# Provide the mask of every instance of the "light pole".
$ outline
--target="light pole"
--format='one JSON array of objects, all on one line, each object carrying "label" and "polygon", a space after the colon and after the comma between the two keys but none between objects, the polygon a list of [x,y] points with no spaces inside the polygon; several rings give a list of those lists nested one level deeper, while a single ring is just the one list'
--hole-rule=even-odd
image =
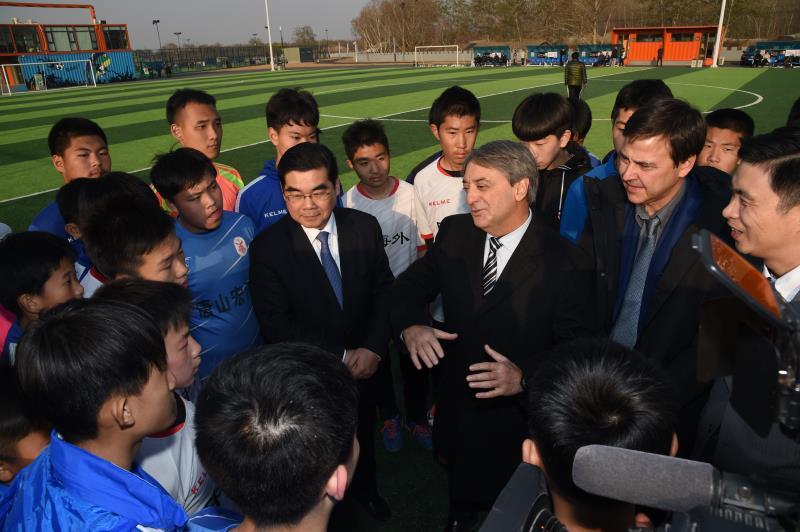
[{"label": "light pole", "polygon": [[178,47],[180,50],[181,46],[181,38],[182,32],[174,32],[174,35],[176,35],[178,42]]},{"label": "light pole", "polygon": [[714,46],[712,57],[712,62],[711,67],[715,69],[718,65],[719,52],[722,41],[722,33],[724,14],[726,4],[726,0],[722,0],[720,14]]},{"label": "light pole", "polygon": [[275,70],[273,50],[271,37],[270,22],[269,13],[268,0],[265,0],[266,21],[267,23],[266,30],[267,28],[267,35],[269,47],[271,72]]},{"label": "light pole", "polygon": [[326,57],[328,58],[330,57],[329,48],[328,32],[328,28],[325,28],[325,33]]},{"label": "light pole", "polygon": [[159,49],[161,49],[162,48],[158,24],[160,23],[160,19],[154,19],[152,22],[153,26],[154,25],[157,32],[158,41],[159,45]]}]

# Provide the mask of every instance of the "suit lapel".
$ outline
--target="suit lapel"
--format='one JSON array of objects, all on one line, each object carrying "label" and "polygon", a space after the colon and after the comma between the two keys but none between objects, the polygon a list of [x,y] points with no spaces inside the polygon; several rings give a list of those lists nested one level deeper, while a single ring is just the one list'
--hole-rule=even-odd
[{"label": "suit lapel", "polygon": [[[349,299],[348,294],[352,292],[352,287],[359,283],[365,283],[366,279],[359,279],[354,276],[357,269],[355,266],[358,259],[355,230],[350,230],[349,222],[350,220],[337,209],[333,213],[336,222],[340,269],[343,289],[343,305],[347,305]],[[329,292],[333,295],[332,287]]]},{"label": "suit lapel", "polygon": [[[328,299],[328,304],[331,304],[338,308],[338,302],[318,256],[302,227],[292,219],[289,226],[289,231],[293,249],[296,255],[298,268],[297,277],[302,282],[308,283],[314,287],[313,293],[319,294]],[[340,245],[340,262],[341,260],[341,243]]]}]

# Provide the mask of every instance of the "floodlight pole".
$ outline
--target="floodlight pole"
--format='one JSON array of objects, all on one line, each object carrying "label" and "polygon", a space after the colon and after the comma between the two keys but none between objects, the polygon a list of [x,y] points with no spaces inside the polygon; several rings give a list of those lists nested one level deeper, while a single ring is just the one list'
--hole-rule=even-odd
[{"label": "floodlight pole", "polygon": [[265,6],[267,27],[267,34],[269,47],[271,71],[275,70],[272,41],[271,38],[270,20],[269,13],[268,0],[265,0]]},{"label": "floodlight pole", "polygon": [[160,36],[159,28],[158,24],[160,23],[160,19],[155,19],[151,22],[155,27],[156,28],[159,46],[159,49],[163,48],[162,47]]},{"label": "floodlight pole", "polygon": [[712,62],[711,67],[715,69],[718,65],[719,53],[722,43],[722,32],[724,15],[726,4],[726,0],[722,0],[719,20],[717,30],[712,58]]}]

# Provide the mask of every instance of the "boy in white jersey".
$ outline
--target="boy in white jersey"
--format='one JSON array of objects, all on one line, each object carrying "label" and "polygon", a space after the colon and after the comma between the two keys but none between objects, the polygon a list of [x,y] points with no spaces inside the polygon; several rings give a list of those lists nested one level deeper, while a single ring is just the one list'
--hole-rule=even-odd
[{"label": "boy in white jersey", "polygon": [[132,279],[121,279],[102,286],[95,295],[95,299],[122,301],[136,306],[151,318],[163,333],[167,357],[167,368],[175,377],[175,394],[176,416],[173,422],[167,429],[144,438],[135,459],[145,471],[156,479],[167,492],[190,514],[197,512],[208,505],[214,493],[214,486],[198,458],[195,446],[194,405],[187,397],[196,397],[199,392],[197,373],[201,362],[200,345],[190,336],[189,323],[192,306],[191,297],[187,289],[174,283]]},{"label": "boy in white jersey", "polygon": [[[383,234],[384,246],[392,272],[396,276],[402,273],[414,261],[426,251],[425,240],[434,238],[413,186],[390,175],[390,152],[388,139],[381,123],[374,120],[364,120],[351,124],[343,134],[342,138],[349,165],[356,173],[360,181],[345,194],[344,206],[373,215],[378,221]],[[431,432],[426,420],[427,375],[414,370],[407,355],[403,353],[400,357],[403,378],[407,421],[405,425],[419,443],[428,450],[432,447]],[[402,438],[399,430],[402,425],[394,394],[390,365],[384,364],[379,367],[380,390],[378,400],[380,413],[384,420],[382,431],[385,448],[391,452],[398,451],[402,445]]]},{"label": "boy in white jersey", "polygon": [[429,128],[441,146],[441,155],[435,158],[416,173],[409,176],[407,180],[412,183],[425,213],[433,238],[437,235],[439,225],[444,218],[451,215],[468,212],[462,181],[464,162],[473,149],[476,141],[480,123],[480,105],[476,97],[469,91],[456,85],[445,90],[433,103],[429,113]]}]

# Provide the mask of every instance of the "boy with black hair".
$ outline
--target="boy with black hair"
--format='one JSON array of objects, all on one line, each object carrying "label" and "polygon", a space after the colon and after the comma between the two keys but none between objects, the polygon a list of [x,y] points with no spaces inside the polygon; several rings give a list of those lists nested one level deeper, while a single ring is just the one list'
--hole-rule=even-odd
[{"label": "boy with black hair", "polygon": [[266,105],[266,116],[268,139],[276,148],[276,158],[266,162],[260,175],[241,190],[236,201],[236,211],[249,217],[255,225],[255,234],[259,233],[282,218],[287,212],[282,188],[278,176],[277,166],[284,153],[290,148],[298,143],[307,142],[317,143],[319,138],[319,109],[316,101],[310,93],[304,90],[284,88],[272,95]]},{"label": "boy with black hair", "polygon": [[[560,225],[561,234],[574,243],[578,243],[583,232],[588,216],[588,208],[584,182],[589,179],[604,180],[610,177],[619,178],[617,155],[624,142],[623,134],[628,121],[637,109],[649,106],[662,99],[672,98],[672,93],[668,86],[661,79],[643,79],[628,83],[618,92],[611,114],[611,122],[613,149],[604,157],[602,164],[586,173],[582,179],[576,179],[569,188],[565,196]],[[624,61],[624,50],[620,60]]]},{"label": "boy with black hair", "polygon": [[590,163],[583,151],[573,147],[574,155],[568,149],[572,136],[573,120],[572,107],[566,98],[555,93],[536,93],[528,96],[517,107],[512,118],[512,129],[517,138],[525,144],[535,157],[540,177],[534,209],[537,214],[537,220],[557,228],[560,220],[564,199],[567,190],[574,181],[590,169]]},{"label": "boy with black hair", "polygon": [[[344,206],[374,215],[381,227],[384,246],[392,272],[395,277],[401,273],[425,251],[425,240],[433,237],[412,185],[390,175],[390,153],[389,142],[381,123],[374,120],[363,120],[351,124],[342,135],[348,166],[356,172],[360,181],[345,194]],[[396,402],[390,364],[384,364],[379,369],[380,388],[378,403],[384,422],[381,430],[385,447],[390,451],[399,451],[402,444],[401,428],[405,426],[422,446],[428,449],[432,446],[431,433],[426,417],[427,377],[425,373],[415,371],[406,353],[400,353],[400,361],[403,377],[407,422],[402,424]]]},{"label": "boy with black hair", "polygon": [[[184,147],[197,149],[213,161],[217,159],[220,153],[223,134],[222,120],[216,108],[216,99],[206,92],[189,88],[175,90],[168,100],[166,106],[166,117],[172,136]],[[214,162],[216,173],[216,179],[223,196],[223,209],[231,211],[235,209],[238,192],[245,185],[238,171],[233,167]],[[174,214],[165,200],[161,199],[162,208]]]},{"label": "boy with black hair", "polygon": [[50,442],[50,424],[31,408],[19,385],[15,368],[10,366],[0,366],[0,500],[4,496],[14,478],[21,470],[32,462]]},{"label": "boy with black hair", "polygon": [[[64,118],[54,124],[48,135],[48,145],[54,167],[62,176],[64,184],[78,178],[98,178],[110,172],[112,164],[105,132],[94,122],[84,118]],[[65,223],[54,200],[35,216],[29,227],[30,231],[46,231],[68,241],[79,259],[84,256],[83,244],[80,239],[75,239],[64,230]]]},{"label": "boy with black hair", "polygon": [[136,464],[134,458],[143,438],[168,427],[175,417],[174,378],[167,368],[163,338],[154,323],[142,311],[124,303],[87,299],[72,302],[59,308],[27,333],[18,351],[17,371],[22,389],[34,407],[54,424],[50,446],[19,474],[0,504],[0,525],[3,529],[116,530],[150,529],[177,530],[185,524],[186,514],[158,483]]},{"label": "boy with black hair", "polygon": [[24,333],[39,320],[43,313],[69,300],[82,297],[83,289],[76,276],[74,264],[74,253],[67,242],[49,233],[37,231],[11,233],[0,242],[0,304],[15,314],[16,318],[6,338],[0,363],[13,365],[15,361],[15,353],[19,342]]},{"label": "boy with black hair", "polygon": [[576,486],[572,480],[572,466],[577,450],[581,447],[594,444],[611,446],[651,453],[676,455],[678,443],[674,430],[674,415],[669,388],[656,368],[637,353],[605,339],[576,340],[555,348],[548,354],[547,361],[528,379],[527,408],[529,438],[523,442],[523,460],[544,470],[555,516],[570,532],[582,532],[592,530],[623,530],[644,525],[633,504],[617,501],[587,493]]},{"label": "boy with black hair", "polygon": [[579,98],[568,98],[569,103],[572,105],[573,116],[572,139],[586,154],[589,159],[591,167],[594,168],[601,164],[600,160],[583,145],[591,128],[593,119],[592,112],[587,102]]},{"label": "boy with black hair", "polygon": [[193,297],[191,328],[195,337],[204,349],[199,378],[204,379],[222,359],[262,342],[259,325],[253,312],[248,278],[250,267],[248,250],[255,233],[253,222],[245,215],[223,210],[221,192],[215,178],[215,168],[211,160],[202,153],[191,148],[181,148],[172,152],[158,156],[150,174],[153,185],[179,214],[174,223],[175,232],[181,242],[188,271],[188,287]]},{"label": "boy with black hair", "polygon": [[155,322],[163,334],[167,358],[167,368],[174,375],[176,392],[174,396],[177,414],[170,427],[144,439],[136,458],[144,470],[153,476],[170,495],[183,506],[188,514],[196,512],[208,505],[214,493],[214,488],[198,458],[194,443],[195,428],[194,423],[195,408],[187,395],[200,392],[196,377],[201,359],[201,347],[190,335],[189,326],[192,304],[188,290],[176,284],[135,279],[124,279],[112,282],[100,288],[93,298],[130,303],[143,311]]},{"label": "boy with black hair", "polygon": [[[81,228],[85,226],[81,219],[79,212],[79,205],[82,192],[85,188],[96,180],[88,178],[78,178],[62,186],[58,191],[56,195],[56,203],[59,211],[64,221],[64,232],[70,236],[75,241],[82,240],[83,235]],[[91,261],[85,251],[85,246],[83,246],[83,252],[81,256],[76,257],[75,266],[76,274],[79,281],[82,281],[84,277],[89,271],[92,265]]]},{"label": "boy with black hair", "polygon": [[754,123],[752,118],[742,110],[730,108],[716,110],[706,115],[706,140],[698,158],[698,166],[711,166],[731,175],[735,172],[739,162],[738,152],[744,140],[751,137],[754,132]]},{"label": "boy with black hair", "polygon": [[188,272],[180,239],[177,235],[173,219],[154,203],[142,203],[123,196],[108,201],[102,209],[93,213],[84,231],[88,254],[94,264],[82,281],[87,297],[91,297],[100,286],[112,280],[126,277],[171,282],[184,286],[188,285]]},{"label": "boy with black hair", "polygon": [[[358,393],[355,381],[345,366],[332,354],[307,344],[281,343],[238,354],[222,363],[205,383],[197,405],[197,448],[203,463],[211,476],[245,516],[237,516],[211,509],[191,518],[187,524],[188,530],[229,530],[240,525],[240,529],[261,530],[276,528],[309,532],[325,531],[334,505],[343,499],[353,474],[359,454],[359,443],[356,437]],[[293,430],[284,430],[290,424]]]}]

